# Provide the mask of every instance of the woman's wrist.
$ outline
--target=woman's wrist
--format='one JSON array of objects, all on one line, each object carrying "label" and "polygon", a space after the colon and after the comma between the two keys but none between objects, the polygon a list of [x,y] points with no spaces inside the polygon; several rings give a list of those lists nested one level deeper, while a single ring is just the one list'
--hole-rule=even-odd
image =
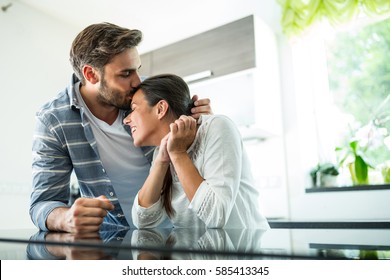
[{"label": "woman's wrist", "polygon": [[181,152],[170,152],[169,155],[172,163],[174,163],[180,161],[184,159],[189,158],[188,153],[185,151]]},{"label": "woman's wrist", "polygon": [[169,167],[170,161],[165,161],[155,160],[153,163],[153,167],[158,168],[167,169]]}]

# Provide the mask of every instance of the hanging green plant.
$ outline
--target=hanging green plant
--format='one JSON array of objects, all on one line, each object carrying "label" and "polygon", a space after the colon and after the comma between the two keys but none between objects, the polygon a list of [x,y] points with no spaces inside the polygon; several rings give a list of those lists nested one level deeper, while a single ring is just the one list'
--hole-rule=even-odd
[{"label": "hanging green plant", "polygon": [[315,23],[320,21],[323,19],[327,19],[331,24],[335,25],[347,22],[357,16],[361,12],[369,16],[378,15],[384,15],[390,13],[390,1],[386,0],[352,0],[348,1],[332,0],[277,0],[282,8],[282,14],[281,23],[284,34],[289,37],[298,36]]}]

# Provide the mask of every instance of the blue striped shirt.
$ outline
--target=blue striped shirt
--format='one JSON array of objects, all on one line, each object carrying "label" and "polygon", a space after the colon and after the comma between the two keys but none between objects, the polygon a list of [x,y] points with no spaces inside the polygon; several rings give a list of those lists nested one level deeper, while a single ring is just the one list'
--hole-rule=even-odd
[{"label": "blue striped shirt", "polygon": [[[32,190],[30,202],[30,215],[34,224],[41,230],[48,230],[46,226],[46,219],[52,210],[59,207],[69,207],[70,189],[70,178],[73,170],[77,177],[81,196],[93,198],[104,194],[114,205],[115,209],[109,212],[104,220],[105,228],[110,226],[114,229],[130,228],[117,198],[111,181],[104,169],[97,148],[97,144],[92,131],[90,122],[84,115],[84,110],[77,101],[75,90],[75,85],[80,81],[73,75],[69,86],[54,99],[43,106],[36,114],[36,125],[34,133],[32,148]],[[153,154],[154,147],[143,147],[142,150],[145,157],[151,162]],[[139,186],[134,186],[134,197],[138,191]],[[125,126],[126,131],[131,134],[129,127]],[[130,112],[122,112],[124,117]]]}]

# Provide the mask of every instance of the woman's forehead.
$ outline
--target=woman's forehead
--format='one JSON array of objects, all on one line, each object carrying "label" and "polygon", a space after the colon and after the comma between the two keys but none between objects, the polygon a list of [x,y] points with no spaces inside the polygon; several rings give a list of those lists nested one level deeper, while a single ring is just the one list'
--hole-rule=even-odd
[{"label": "woman's forehead", "polygon": [[142,89],[138,89],[134,94],[132,98],[132,102],[130,103],[137,103],[145,99],[144,97],[144,93]]}]

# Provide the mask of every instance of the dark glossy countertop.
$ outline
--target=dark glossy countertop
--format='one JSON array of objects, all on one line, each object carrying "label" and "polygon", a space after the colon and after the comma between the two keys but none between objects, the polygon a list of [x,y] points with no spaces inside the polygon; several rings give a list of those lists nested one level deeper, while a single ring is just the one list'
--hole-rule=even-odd
[{"label": "dark glossy countertop", "polygon": [[329,229],[390,229],[390,221],[384,220],[345,220],[335,221],[319,220],[315,221],[311,220],[294,220],[276,219],[272,219],[268,221],[272,228],[298,228]]},{"label": "dark glossy countertop", "polygon": [[[226,259],[230,260],[241,259],[278,259],[282,260],[289,259],[390,259],[390,228],[363,226],[352,228],[330,226],[326,229],[323,222],[321,227],[311,226],[305,221],[306,227],[300,221],[297,228],[291,221],[279,221],[278,223],[271,221],[272,229],[266,231],[260,230],[236,229],[232,230],[212,229],[205,230],[197,229],[158,229],[142,230],[102,231],[98,233],[79,235],[51,232],[40,232],[34,229],[24,230],[0,230],[0,259],[4,260],[25,259],[116,259],[120,260],[143,259],[174,259],[178,260],[199,259]],[[286,228],[289,222],[290,228]]]}]

